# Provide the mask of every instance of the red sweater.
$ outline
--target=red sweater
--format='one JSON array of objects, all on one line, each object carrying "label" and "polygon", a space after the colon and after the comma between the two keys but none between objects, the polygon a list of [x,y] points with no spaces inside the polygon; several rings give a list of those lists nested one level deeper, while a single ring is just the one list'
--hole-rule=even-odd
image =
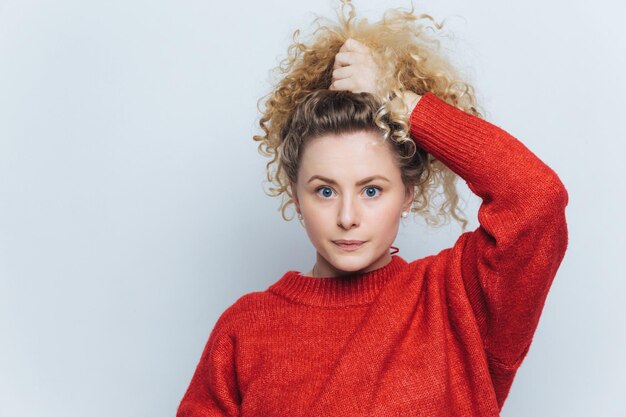
[{"label": "red sweater", "polygon": [[418,144],[457,173],[482,200],[478,213],[479,227],[460,236],[453,246],[430,256],[409,262],[394,254],[391,262],[377,270],[345,277],[313,278],[290,270],[265,290],[244,295],[220,315],[209,337],[194,374],[178,408],[177,417],[240,416],[246,417],[395,416],[498,416],[519,367],[527,353],[552,282],[566,250],[568,235],[565,214],[568,195],[558,175],[520,142],[499,127],[448,104],[431,93],[424,94],[410,116],[411,135]]}]

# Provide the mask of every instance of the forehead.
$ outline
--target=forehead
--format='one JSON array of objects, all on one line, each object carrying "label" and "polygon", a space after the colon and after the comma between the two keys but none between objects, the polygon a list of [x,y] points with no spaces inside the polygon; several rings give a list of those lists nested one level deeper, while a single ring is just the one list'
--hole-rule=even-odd
[{"label": "forehead", "polygon": [[326,175],[336,178],[351,176],[359,176],[363,177],[374,174],[400,175],[399,169],[396,164],[391,146],[388,142],[383,140],[382,135],[372,132],[360,131],[348,133],[325,135],[311,139],[307,142],[302,157],[299,169],[299,173],[307,176],[317,174]]}]

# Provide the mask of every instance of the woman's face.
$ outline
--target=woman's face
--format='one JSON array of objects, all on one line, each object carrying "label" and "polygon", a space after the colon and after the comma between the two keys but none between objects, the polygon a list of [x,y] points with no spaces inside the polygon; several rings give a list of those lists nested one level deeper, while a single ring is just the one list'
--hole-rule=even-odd
[{"label": "woman's face", "polygon": [[[303,153],[296,185],[292,187],[296,209],[302,216],[307,233],[317,252],[315,276],[336,276],[354,272],[365,272],[385,266],[391,259],[389,249],[397,234],[401,212],[409,210],[413,199],[413,189],[407,190],[402,181],[400,170],[396,164],[389,144],[381,140],[380,136],[372,132],[360,132],[321,136],[309,140]],[[338,244],[340,240],[363,241],[359,246],[342,246]]]}]

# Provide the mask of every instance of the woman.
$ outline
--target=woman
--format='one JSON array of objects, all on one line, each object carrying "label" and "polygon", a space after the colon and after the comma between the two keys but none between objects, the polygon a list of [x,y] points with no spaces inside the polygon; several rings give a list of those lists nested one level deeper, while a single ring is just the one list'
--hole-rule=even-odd
[{"label": "woman", "polygon": [[[428,39],[412,13],[388,12],[380,23],[355,22],[353,8],[348,19],[318,35],[311,47],[298,42],[290,50],[295,53],[281,69],[286,74],[267,102],[267,110],[260,123],[266,135],[254,137],[273,158],[268,165],[268,178],[274,182],[273,195],[289,196],[282,209],[292,202],[318,255],[309,272],[288,271],[266,290],[243,295],[220,316],[210,336],[188,388],[178,408],[177,416],[499,416],[517,370],[529,349],[547,294],[568,245],[565,213],[569,195],[556,174],[519,141],[500,128],[480,118],[469,85],[454,80],[450,66],[426,44]],[[407,261],[391,250],[401,219],[414,211],[435,225],[438,216],[430,213],[437,187],[443,186],[446,199],[438,213],[465,222],[457,214],[457,198],[453,183],[457,174],[481,200],[478,229],[463,233],[452,247],[422,259]]]}]

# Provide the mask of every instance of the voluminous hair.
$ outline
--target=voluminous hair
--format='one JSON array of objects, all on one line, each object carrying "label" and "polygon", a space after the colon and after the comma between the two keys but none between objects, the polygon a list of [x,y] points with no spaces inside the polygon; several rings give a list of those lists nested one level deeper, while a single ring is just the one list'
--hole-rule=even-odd
[{"label": "voluminous hair", "polygon": [[[279,72],[280,78],[269,94],[263,97],[265,109],[259,108],[262,116],[258,122],[264,134],[253,136],[261,155],[272,158],[266,165],[266,176],[271,185],[267,193],[272,196],[283,196],[279,210],[285,220],[292,220],[284,214],[288,206],[294,202],[291,187],[297,180],[298,169],[307,140],[323,135],[362,131],[378,132],[384,140],[390,141],[405,186],[414,187],[415,193],[411,211],[423,217],[428,225],[437,226],[449,223],[450,217],[460,222],[464,231],[468,221],[460,215],[459,198],[456,188],[457,175],[441,162],[415,144],[409,133],[410,122],[406,107],[399,109],[391,105],[392,99],[401,100],[405,91],[412,91],[420,95],[431,92],[441,99],[468,113],[482,117],[478,110],[473,87],[459,78],[456,71],[440,52],[440,44],[436,36],[426,33],[429,28],[435,34],[444,27],[428,14],[415,15],[413,5],[410,11],[388,9],[380,21],[373,23],[356,19],[355,9],[350,0],[341,0],[342,4],[338,24],[320,16],[314,21],[326,20],[327,24],[318,26],[309,41],[299,42],[300,29],[296,30],[286,58],[273,70]],[[381,98],[368,93],[330,90],[335,55],[348,38],[354,38],[369,47],[381,71],[377,89],[383,93]]]}]

